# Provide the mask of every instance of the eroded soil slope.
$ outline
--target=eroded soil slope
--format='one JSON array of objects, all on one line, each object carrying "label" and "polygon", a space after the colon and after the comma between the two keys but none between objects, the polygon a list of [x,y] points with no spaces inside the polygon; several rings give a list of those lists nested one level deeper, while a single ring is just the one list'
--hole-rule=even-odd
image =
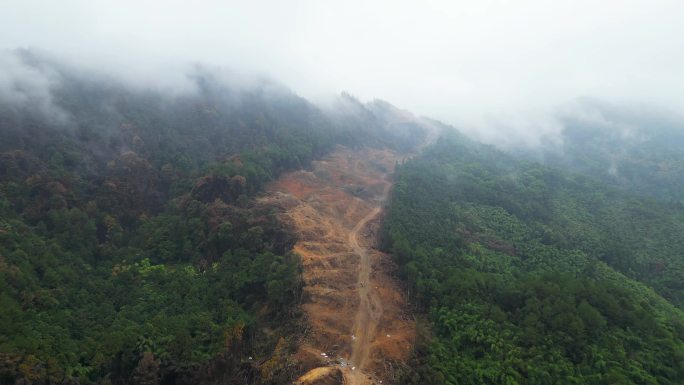
[{"label": "eroded soil slope", "polygon": [[373,246],[383,203],[391,186],[389,176],[396,162],[401,160],[401,156],[389,150],[368,149],[356,150],[339,147],[328,158],[313,163],[313,171],[299,171],[285,175],[269,187],[269,194],[265,199],[285,209],[285,214],[293,223],[300,238],[294,249],[302,258],[304,286],[303,307],[307,315],[308,329],[305,340],[294,357],[304,369],[299,383],[343,383],[350,384],[391,383],[397,371],[409,354],[415,335],[414,324],[406,312],[405,302],[393,276],[394,268],[389,256],[379,252]]}]

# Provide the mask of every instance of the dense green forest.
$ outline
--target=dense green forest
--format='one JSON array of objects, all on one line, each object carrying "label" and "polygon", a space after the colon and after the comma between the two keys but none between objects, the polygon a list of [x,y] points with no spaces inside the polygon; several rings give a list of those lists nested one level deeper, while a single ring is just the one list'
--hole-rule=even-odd
[{"label": "dense green forest", "polygon": [[388,132],[388,117],[377,113],[378,107],[391,116],[393,107],[372,105],[374,112],[346,94],[338,102],[354,108],[332,116],[278,85],[263,79],[248,87],[231,85],[216,73],[199,68],[190,75],[196,89],[178,94],[132,88],[109,78],[81,72],[26,51],[18,53],[29,68],[58,78],[51,90],[50,112],[33,103],[0,103],[0,384],[110,383],[115,384],[252,383],[286,383],[296,371],[288,369],[287,353],[297,337],[299,282],[298,258],[289,251],[296,240],[275,209],[259,204],[254,198],[266,183],[287,170],[303,168],[338,144],[404,147],[420,140],[421,132],[414,127]]},{"label": "dense green forest", "polygon": [[[49,98],[10,103],[0,98],[0,384],[98,384],[169,385],[222,383],[287,384],[298,371],[288,358],[301,333],[299,260],[291,251],[296,237],[275,208],[256,199],[267,183],[288,170],[304,168],[339,145],[388,147],[407,152],[425,140],[426,128],[445,130],[440,122],[404,119],[406,113],[380,100],[365,104],[344,93],[325,110],[315,106],[267,78],[236,84],[220,72],[197,67],[188,75],[192,88],[181,92],[139,87],[63,65],[29,51],[17,51],[24,65],[36,74],[50,73]],[[684,383],[684,222],[681,135],[674,133],[677,119],[636,116],[602,107],[603,120],[569,120],[562,134],[562,151],[554,147],[510,155],[453,132],[397,167],[394,186],[383,223],[381,246],[394,256],[415,310],[423,316],[421,338],[404,379],[409,384],[678,384]]]},{"label": "dense green forest", "polygon": [[517,159],[488,146],[475,143],[457,134],[446,136],[418,156],[397,167],[396,181],[384,223],[383,246],[394,255],[408,286],[412,303],[426,314],[429,330],[416,350],[414,371],[406,375],[406,382],[420,384],[679,384],[684,382],[684,247],[681,236],[684,232],[684,207],[676,202],[665,203],[636,195],[581,175],[571,174]]}]

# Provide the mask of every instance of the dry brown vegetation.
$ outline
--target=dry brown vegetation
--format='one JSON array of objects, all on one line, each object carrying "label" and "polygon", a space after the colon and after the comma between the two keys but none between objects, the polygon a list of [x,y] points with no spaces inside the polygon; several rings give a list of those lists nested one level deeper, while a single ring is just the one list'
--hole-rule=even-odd
[{"label": "dry brown vegetation", "polygon": [[414,324],[407,313],[405,301],[393,276],[394,267],[389,256],[373,248],[383,203],[391,186],[389,175],[402,156],[390,150],[368,149],[354,150],[344,147],[339,147],[325,159],[313,162],[312,171],[299,171],[287,174],[268,187],[269,195],[264,199],[285,209],[285,218],[293,224],[300,238],[294,247],[302,261],[304,286],[302,304],[307,320],[307,335],[294,357],[304,370],[298,382],[304,384],[327,384],[342,383],[351,384],[390,383],[409,354],[415,335]]}]

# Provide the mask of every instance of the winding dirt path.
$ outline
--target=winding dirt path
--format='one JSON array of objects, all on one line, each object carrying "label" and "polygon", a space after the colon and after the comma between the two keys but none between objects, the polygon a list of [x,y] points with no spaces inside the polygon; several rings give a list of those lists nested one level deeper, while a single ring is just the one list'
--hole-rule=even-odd
[{"label": "winding dirt path", "polygon": [[[369,247],[359,245],[359,233],[367,226],[369,222],[377,218],[382,213],[382,206],[374,207],[364,218],[359,221],[349,234],[349,243],[354,251],[360,257],[358,278],[359,292],[359,305],[355,319],[353,333],[357,338],[356,344],[352,345],[352,351],[350,361],[354,363],[360,368],[360,372],[355,374],[353,382],[358,383],[363,383],[359,377],[363,377],[362,371],[365,371],[372,344],[371,343],[375,336],[383,311],[382,304],[370,280],[372,266]],[[385,203],[392,184],[386,180],[388,175],[384,175],[385,185],[379,204]]]},{"label": "winding dirt path", "polygon": [[355,254],[359,255],[359,269],[358,280],[359,306],[356,315],[352,333],[356,338],[355,342],[352,346],[352,350],[350,361],[363,371],[367,360],[370,353],[371,341],[375,335],[379,321],[381,317],[383,309],[381,304],[371,285],[370,279],[371,265],[369,250],[365,247],[360,245],[358,241],[359,232],[373,219],[377,217],[381,211],[381,207],[376,207],[362,219],[356,225],[349,235],[349,243],[353,249]]},{"label": "winding dirt path", "polygon": [[284,209],[286,219],[291,221],[300,238],[293,248],[301,256],[304,284],[302,305],[307,317],[307,335],[293,359],[301,368],[303,374],[296,383],[303,384],[335,384],[358,385],[392,383],[411,350],[415,336],[415,328],[398,285],[393,277],[394,267],[390,257],[373,248],[379,216],[392,184],[388,179],[396,162],[401,160],[402,156],[389,150],[379,149],[353,150],[340,146],[327,158],[314,163],[312,171],[300,171],[288,174],[269,187],[271,202]]}]

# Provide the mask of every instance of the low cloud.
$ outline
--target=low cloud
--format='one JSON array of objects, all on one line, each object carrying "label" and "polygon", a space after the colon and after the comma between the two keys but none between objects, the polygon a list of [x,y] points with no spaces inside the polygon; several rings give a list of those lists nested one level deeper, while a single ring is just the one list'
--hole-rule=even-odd
[{"label": "low cloud", "polygon": [[55,105],[53,98],[53,89],[60,83],[60,76],[51,68],[35,63],[29,63],[20,50],[0,52],[0,102],[13,108],[30,108],[36,113],[43,117],[63,124],[68,118],[67,113]]},{"label": "low cloud", "polygon": [[[557,110],[585,96],[618,104],[641,103],[684,109],[684,8],[682,1],[616,0],[597,1],[581,0],[477,0],[411,2],[407,1],[271,1],[229,2],[210,0],[192,3],[180,1],[142,1],[68,0],[47,3],[36,0],[8,0],[0,3],[0,50],[26,47],[48,51],[71,66],[111,74],[132,87],[166,87],[169,92],[191,92],[197,83],[186,75],[193,63],[230,69],[236,79],[271,77],[291,88],[311,101],[346,90],[366,101],[381,98],[421,116],[428,116],[456,126],[482,140],[510,145],[541,144],[554,138],[563,127]],[[55,81],[53,75],[34,68],[23,68],[10,58],[0,61],[2,91],[6,98],[40,100],[41,109],[48,112],[53,106],[46,92]]]}]

